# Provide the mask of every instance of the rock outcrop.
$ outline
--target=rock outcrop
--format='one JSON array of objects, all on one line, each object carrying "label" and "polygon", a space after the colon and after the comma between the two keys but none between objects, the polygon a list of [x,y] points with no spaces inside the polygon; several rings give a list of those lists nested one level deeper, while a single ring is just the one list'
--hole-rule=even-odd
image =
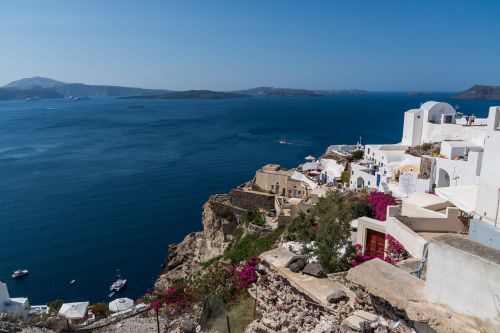
[{"label": "rock outcrop", "polygon": [[234,233],[239,224],[239,218],[237,215],[237,210],[231,206],[229,196],[225,195],[216,195],[209,198],[209,200],[204,204],[202,218],[203,231],[191,233],[184,238],[180,243],[169,245],[168,254],[163,272],[155,283],[155,287],[162,289],[170,285],[175,281],[184,279],[189,276],[202,270],[200,263],[222,255],[234,239]]}]

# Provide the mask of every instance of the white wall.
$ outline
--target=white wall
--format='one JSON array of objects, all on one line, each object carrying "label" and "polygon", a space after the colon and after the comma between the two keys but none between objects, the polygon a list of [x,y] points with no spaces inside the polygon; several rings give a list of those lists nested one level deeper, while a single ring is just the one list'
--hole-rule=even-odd
[{"label": "white wall", "polygon": [[[500,310],[497,305],[500,298],[500,266],[498,260],[500,256],[500,251],[492,249],[456,235],[445,235],[431,241],[429,247],[426,280],[426,294],[431,302],[444,304],[458,312],[480,318],[484,320],[490,319],[500,321]],[[496,257],[497,261],[491,260]]]},{"label": "white wall", "polygon": [[402,144],[413,146],[421,144],[420,143],[422,132],[423,120],[422,116],[423,114],[422,110],[415,109],[405,112],[404,117],[403,131]]},{"label": "white wall", "polygon": [[425,122],[423,127],[421,143],[436,142],[440,142],[446,140],[458,140],[469,141],[479,146],[483,146],[486,132],[486,128],[477,126],[465,126],[454,124],[436,124]]},{"label": "white wall", "polygon": [[424,247],[427,241],[415,232],[394,217],[388,217],[386,221],[386,233],[392,236],[400,243],[401,243],[411,256],[417,258],[421,258],[423,253]]},{"label": "white wall", "polygon": [[376,188],[376,176],[370,174],[370,173],[364,171],[362,171],[367,169],[367,167],[365,166],[360,165],[356,163],[351,163],[350,186],[352,188],[357,188],[357,180],[360,176],[363,179],[365,187]]},{"label": "white wall", "polygon": [[450,186],[475,185],[479,183],[480,166],[483,153],[481,152],[469,152],[469,160],[454,160],[442,158],[435,158],[436,162],[435,166],[436,174],[436,179],[435,183],[439,188],[441,179],[444,175],[438,171],[441,169],[445,170],[448,174],[450,179]]},{"label": "white wall", "polygon": [[476,207],[476,213],[485,221],[500,223],[500,147],[500,107],[491,107],[489,110],[487,132],[481,168],[481,174],[479,182],[479,189]]}]

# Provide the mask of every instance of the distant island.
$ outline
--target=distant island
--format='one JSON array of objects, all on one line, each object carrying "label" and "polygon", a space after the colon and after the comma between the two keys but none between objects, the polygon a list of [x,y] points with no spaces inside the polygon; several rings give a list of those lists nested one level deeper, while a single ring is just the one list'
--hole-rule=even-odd
[{"label": "distant island", "polygon": [[142,96],[133,96],[119,97],[125,99],[228,99],[241,98],[252,97],[247,94],[236,93],[230,92],[222,92],[207,90],[187,90],[189,91],[174,92],[170,92],[158,95]]},{"label": "distant island", "polygon": [[137,96],[162,94],[168,92],[168,90],[135,88],[131,87],[100,85],[88,85],[80,83],[67,83],[43,77],[33,77],[31,78],[26,78],[14,81],[0,88],[0,100],[31,99],[38,99],[61,98],[73,96],[83,96],[87,97],[102,96]]},{"label": "distant island", "polygon": [[500,86],[476,85],[466,90],[461,92],[451,98],[459,99],[482,100],[500,100]]},{"label": "distant island", "polygon": [[313,90],[289,88],[260,87],[243,90],[231,91],[194,90],[180,91],[176,91],[160,89],[146,89],[130,87],[99,85],[89,85],[81,83],[67,83],[44,77],[38,77],[25,78],[11,82],[0,88],[0,100],[17,100],[22,99],[31,100],[76,97],[110,96],[114,97],[136,99],[225,99],[244,98],[256,96],[271,97],[318,97],[327,95],[350,94],[364,94],[368,92],[357,89],[327,90]]},{"label": "distant island", "polygon": [[270,96],[293,97],[316,97],[328,95],[341,94],[363,94],[367,93],[366,91],[357,89],[331,90],[310,90],[302,89],[286,88],[264,87],[259,87],[243,90],[233,91],[239,93],[246,94],[254,96]]},{"label": "distant island", "polygon": [[414,96],[424,96],[432,94],[430,92],[420,91],[411,91],[407,93],[409,94],[407,95]]}]

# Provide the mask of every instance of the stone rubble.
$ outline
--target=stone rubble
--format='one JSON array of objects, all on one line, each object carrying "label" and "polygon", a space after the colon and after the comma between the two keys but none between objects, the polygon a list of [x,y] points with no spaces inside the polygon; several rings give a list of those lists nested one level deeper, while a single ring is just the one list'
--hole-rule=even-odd
[{"label": "stone rubble", "polygon": [[[258,295],[257,310],[263,317],[254,321],[246,328],[245,333],[304,333],[308,332],[315,333],[350,333],[354,332],[379,333],[405,333],[416,332],[403,322],[393,322],[374,313],[369,294],[360,289],[356,289],[356,301],[353,309],[345,299],[336,303],[331,303],[328,308],[316,304],[289,284],[287,280],[270,268],[260,265],[259,270],[260,276],[258,286]],[[354,328],[349,326],[346,321],[348,317],[353,317],[355,313],[361,324]]]}]

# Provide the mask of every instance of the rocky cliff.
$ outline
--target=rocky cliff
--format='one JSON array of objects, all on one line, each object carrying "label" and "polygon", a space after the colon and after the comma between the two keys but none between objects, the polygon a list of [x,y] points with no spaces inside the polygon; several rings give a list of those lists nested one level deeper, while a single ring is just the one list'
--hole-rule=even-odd
[{"label": "rocky cliff", "polygon": [[186,236],[180,243],[169,245],[168,254],[163,272],[155,283],[155,287],[162,289],[171,284],[175,281],[183,279],[201,270],[201,263],[223,254],[234,238],[234,233],[239,224],[238,213],[231,207],[229,195],[217,195],[209,198],[203,207],[202,219],[203,231],[198,232],[194,232]]}]

